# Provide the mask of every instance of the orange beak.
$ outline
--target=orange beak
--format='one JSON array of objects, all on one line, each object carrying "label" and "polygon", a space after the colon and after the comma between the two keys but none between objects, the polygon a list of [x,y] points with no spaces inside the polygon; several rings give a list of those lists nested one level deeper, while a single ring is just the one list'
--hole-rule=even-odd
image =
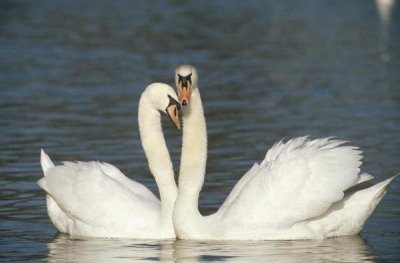
[{"label": "orange beak", "polygon": [[178,111],[179,110],[177,105],[173,104],[169,106],[168,106],[166,110],[167,114],[175,125],[178,130],[180,130],[181,126],[180,120],[179,116]]},{"label": "orange beak", "polygon": [[180,83],[179,81],[178,86],[178,94],[179,102],[182,106],[186,106],[190,103],[191,89],[191,83],[189,82],[186,83],[186,86],[183,86],[181,81]]}]

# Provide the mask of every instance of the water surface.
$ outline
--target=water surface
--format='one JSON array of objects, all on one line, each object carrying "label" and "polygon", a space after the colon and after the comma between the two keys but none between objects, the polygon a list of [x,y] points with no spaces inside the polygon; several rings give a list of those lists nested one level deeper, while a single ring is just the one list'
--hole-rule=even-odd
[{"label": "water surface", "polygon": [[[115,261],[165,261],[188,262],[212,261],[253,262],[269,261],[278,262],[336,261],[341,262],[398,262],[400,257],[400,181],[395,179],[384,199],[359,236],[339,238],[320,241],[246,242],[221,242],[77,239],[58,234],[47,217],[44,192],[35,183],[42,175],[39,163],[39,148],[44,148],[56,163],[62,160],[100,160],[114,164],[130,177],[157,191],[141,147],[137,126],[137,105],[140,94],[148,83],[159,81],[173,84],[173,71],[180,63],[190,63],[198,67],[209,135],[209,155],[206,180],[200,199],[201,211],[206,215],[216,210],[235,183],[255,162],[263,159],[267,149],[278,140],[307,134],[314,137],[335,136],[352,142],[364,151],[363,169],[381,180],[400,171],[400,5],[394,1],[359,1],[250,1],[241,2],[221,1],[162,1],[109,2],[105,1],[1,1],[0,9],[0,261],[110,262]],[[164,129],[175,167],[178,172],[181,134],[174,130],[169,120],[163,120]]]}]

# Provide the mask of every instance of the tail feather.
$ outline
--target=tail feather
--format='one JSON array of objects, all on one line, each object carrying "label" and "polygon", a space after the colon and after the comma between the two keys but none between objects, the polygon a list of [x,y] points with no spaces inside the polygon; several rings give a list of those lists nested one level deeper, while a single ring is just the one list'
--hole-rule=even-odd
[{"label": "tail feather", "polygon": [[358,181],[355,183],[358,184],[369,181],[370,180],[374,179],[374,176],[371,175],[367,173],[362,173],[359,177]]},{"label": "tail feather", "polygon": [[[311,227],[320,229],[321,227],[325,228],[326,237],[330,237],[348,235],[353,235],[359,233],[367,220],[375,210],[386,193],[387,188],[391,181],[395,179],[397,175],[394,176],[372,186],[360,189],[354,189],[349,193],[347,193],[344,199],[332,205],[332,207],[324,214],[323,214],[315,219],[317,220],[309,222]],[[360,186],[365,183],[361,183]]]},{"label": "tail feather", "polygon": [[41,149],[41,154],[40,161],[44,175],[45,177],[47,173],[47,172],[50,168],[54,167],[54,165],[49,156],[45,153],[43,149]]},{"label": "tail feather", "polygon": [[396,178],[398,174],[394,176],[381,182],[377,184],[370,188],[376,189],[375,190],[377,194],[380,194],[385,191],[390,182]]}]

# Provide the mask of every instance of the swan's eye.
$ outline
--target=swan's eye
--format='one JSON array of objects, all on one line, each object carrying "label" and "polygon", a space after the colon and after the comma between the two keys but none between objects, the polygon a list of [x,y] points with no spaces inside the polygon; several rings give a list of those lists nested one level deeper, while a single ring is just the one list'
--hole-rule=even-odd
[{"label": "swan's eye", "polygon": [[169,109],[172,108],[170,109],[174,108],[173,112],[170,113],[172,113],[176,116],[177,115],[177,111],[180,110],[181,107],[178,101],[177,101],[172,97],[169,95],[168,94],[169,101],[168,105],[166,109],[166,112],[169,113]]},{"label": "swan's eye", "polygon": [[192,78],[192,73],[189,74],[185,76],[183,76],[177,73],[178,81],[177,83],[178,95],[180,103],[182,103],[182,106],[187,106],[189,103],[192,90],[192,81],[191,76]]},{"label": "swan's eye", "polygon": [[178,113],[178,110],[180,110],[180,106],[179,102],[175,100],[175,99],[168,95],[169,101],[169,103],[165,111],[175,125],[178,130],[180,130],[180,121]]},{"label": "swan's eye", "polygon": [[188,89],[189,85],[188,84],[192,85],[192,81],[191,79],[192,73],[188,74],[190,75],[184,76],[183,76],[179,74],[177,74],[178,76],[178,84],[179,82],[182,86],[182,88],[184,88]]}]

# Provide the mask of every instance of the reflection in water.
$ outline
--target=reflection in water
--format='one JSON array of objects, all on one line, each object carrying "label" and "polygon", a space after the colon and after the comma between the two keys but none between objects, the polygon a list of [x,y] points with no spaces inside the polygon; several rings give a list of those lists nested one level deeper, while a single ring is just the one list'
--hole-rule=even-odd
[{"label": "reflection in water", "polygon": [[82,239],[72,239],[67,235],[63,234],[59,234],[52,242],[48,243],[48,262],[125,262],[123,261],[132,262],[133,261],[138,262],[164,261],[173,262],[173,247],[175,240],[164,240],[160,241],[156,240],[141,240],[119,239],[92,239],[88,238]]},{"label": "reflection in water", "polygon": [[277,262],[308,262],[312,261],[325,262],[329,261],[346,262],[374,262],[374,257],[371,250],[365,242],[358,236],[343,237],[324,240],[282,241],[202,241],[176,240],[167,240],[163,241],[149,240],[91,239],[70,239],[68,235],[59,234],[57,238],[48,244],[49,251],[48,262],[121,262],[125,261],[144,262],[160,261],[169,262],[192,262],[215,261],[244,262],[262,262],[266,261]]},{"label": "reflection in water", "polygon": [[[200,70],[210,146],[206,177],[199,205],[205,214],[214,213],[239,179],[255,161],[259,161],[276,140],[309,134],[314,137],[333,136],[351,141],[365,151],[364,170],[377,176],[378,181],[396,172],[400,166],[400,92],[399,63],[400,59],[399,2],[386,0],[379,19],[380,1],[318,1],[306,0],[297,5],[290,1],[203,1],[201,5],[187,1],[83,1],[78,6],[66,1],[0,1],[0,261],[28,261],[49,257],[49,261],[102,261],[124,257],[132,261],[149,261],[161,258],[181,260],[186,256],[192,260],[224,260],[232,255],[231,260],[262,257],[279,259],[301,255],[314,258],[343,257],[353,252],[354,258],[372,258],[370,250],[359,238],[343,238],[317,242],[214,243],[177,241],[165,242],[143,242],[111,240],[74,240],[61,236],[46,246],[56,230],[47,216],[44,192],[35,184],[42,174],[38,160],[40,148],[44,148],[57,160],[98,160],[112,163],[126,174],[157,192],[154,180],[150,175],[137,128],[137,103],[143,88],[152,81],[172,83],[173,68],[182,63],[193,63]],[[374,250],[373,254],[381,261],[398,263],[400,255],[400,218],[399,214],[400,182],[396,179],[374,215],[370,218],[361,234]],[[172,129],[168,119],[163,118],[167,141],[176,172],[179,168],[181,134]]]},{"label": "reflection in water", "polygon": [[387,63],[391,60],[391,56],[390,51],[388,47],[389,29],[390,21],[392,10],[395,6],[396,2],[396,0],[375,0],[379,15],[382,25],[380,35],[381,33],[380,40],[380,58],[383,63]]},{"label": "reflection in water", "polygon": [[381,21],[385,24],[389,23],[392,10],[396,3],[396,0],[375,0],[378,10]]}]

